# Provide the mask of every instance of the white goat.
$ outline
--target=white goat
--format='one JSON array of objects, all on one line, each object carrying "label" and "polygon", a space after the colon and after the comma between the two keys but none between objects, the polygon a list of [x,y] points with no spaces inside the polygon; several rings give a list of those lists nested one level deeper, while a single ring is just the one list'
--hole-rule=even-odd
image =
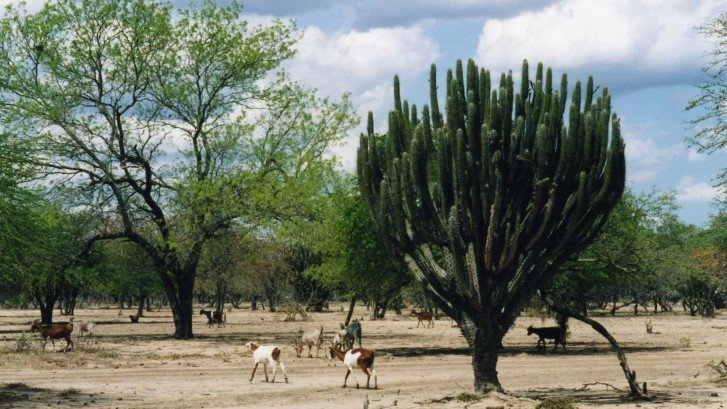
[{"label": "white goat", "polygon": [[272,365],[273,369],[272,378],[274,384],[277,370],[277,365],[280,365],[284,375],[285,382],[288,383],[287,373],[283,362],[280,357],[281,349],[273,345],[259,345],[252,342],[247,342],[243,348],[243,353],[251,351],[255,365],[251,375],[250,382],[252,382],[259,363],[264,363],[265,382],[269,382],[267,371],[268,364]]},{"label": "white goat", "polygon": [[81,321],[75,322],[75,317],[71,317],[70,322],[75,326],[73,327],[77,327],[80,333],[81,337],[82,337],[84,333],[88,332],[91,337],[94,336],[92,332],[95,327],[95,323],[91,321]]},{"label": "white goat", "polygon": [[323,342],[323,325],[322,327],[303,333],[300,339],[295,341],[296,356],[300,358],[303,348],[307,345],[309,349],[308,358],[312,358],[312,347],[316,346],[317,350],[316,354],[316,358],[318,357],[321,346]]}]

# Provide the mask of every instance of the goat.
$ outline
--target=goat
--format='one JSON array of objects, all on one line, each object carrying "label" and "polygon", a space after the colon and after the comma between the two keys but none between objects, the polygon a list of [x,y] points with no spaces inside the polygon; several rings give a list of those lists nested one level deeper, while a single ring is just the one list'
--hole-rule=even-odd
[{"label": "goat", "polygon": [[540,348],[542,343],[543,350],[546,346],[546,339],[554,339],[554,350],[556,350],[559,342],[565,351],[566,350],[564,332],[561,327],[544,327],[536,328],[531,325],[527,329],[527,334],[530,335],[534,333],[539,336],[538,342],[536,348]]},{"label": "goat", "polygon": [[54,340],[62,338],[66,340],[67,344],[64,351],[72,350],[74,344],[70,337],[73,330],[73,324],[49,325],[43,325],[40,319],[35,319],[31,325],[31,332],[33,333],[37,330],[39,331],[43,340],[42,347],[44,351],[49,338],[55,348]]},{"label": "goat", "polygon": [[258,365],[262,362],[264,366],[265,381],[269,382],[267,371],[267,365],[271,364],[273,368],[272,381],[274,384],[277,370],[277,365],[280,365],[284,375],[285,383],[288,383],[288,378],[284,363],[280,358],[281,353],[281,349],[273,345],[259,345],[252,342],[247,342],[243,348],[243,353],[250,351],[252,352],[255,365],[251,375],[250,382],[252,382]]},{"label": "goat", "polygon": [[371,375],[373,374],[375,384],[374,389],[378,389],[377,382],[377,377],[374,365],[374,351],[361,348],[352,349],[346,352],[337,349],[329,346],[329,351],[330,359],[336,357],[342,361],[347,368],[347,372],[344,379],[344,383],[342,387],[346,387],[349,374],[353,373],[356,384],[356,388],[359,388],[359,384],[352,366],[357,365],[367,376],[367,381],[366,388],[369,389]]},{"label": "goat", "polygon": [[79,326],[78,327],[78,328],[81,338],[85,332],[88,332],[91,337],[93,336],[93,332],[92,332],[95,327],[95,323],[91,321],[84,321],[74,322],[75,318],[76,317],[71,317],[70,320],[71,324]]},{"label": "goat", "polygon": [[205,315],[208,320],[208,327],[210,327],[214,324],[217,324],[219,329],[220,326],[226,327],[226,314],[221,311],[208,311],[204,309],[200,309],[200,315]]},{"label": "goat", "polygon": [[358,321],[354,321],[347,325],[340,324],[341,330],[345,330],[346,334],[344,338],[344,341],[346,349],[352,349],[355,343],[359,347],[361,347],[362,337],[361,325]]},{"label": "goat", "polygon": [[418,320],[417,327],[418,328],[420,324],[424,322],[424,321],[428,321],[427,328],[433,327],[432,313],[427,311],[417,312],[413,309],[409,315],[412,316],[416,316]]},{"label": "goat", "polygon": [[138,323],[141,316],[142,315],[129,315],[129,317],[131,321],[131,323]]},{"label": "goat", "polygon": [[317,347],[316,358],[318,358],[319,353],[321,346],[323,342],[323,325],[322,327],[303,333],[300,339],[295,341],[295,347],[297,357],[301,357],[302,350],[307,345],[309,349],[308,358],[312,358],[312,347],[315,346]]},{"label": "goat", "polygon": [[334,348],[341,349],[344,345],[346,341],[346,338],[347,332],[345,329],[341,329],[336,332],[332,340],[332,344]]}]

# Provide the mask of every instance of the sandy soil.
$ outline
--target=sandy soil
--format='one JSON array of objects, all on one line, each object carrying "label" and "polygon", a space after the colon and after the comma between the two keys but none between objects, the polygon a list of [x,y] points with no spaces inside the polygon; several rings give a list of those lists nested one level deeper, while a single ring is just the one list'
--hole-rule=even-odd
[{"label": "sandy soil", "polygon": [[[500,380],[509,395],[490,396],[474,402],[459,402],[456,397],[471,390],[472,373],[464,339],[448,320],[436,320],[434,328],[416,328],[416,318],[391,316],[384,321],[362,321],[364,347],[375,349],[379,390],[356,389],[351,376],[348,389],[341,389],[345,370],[341,363],[329,366],[322,358],[297,358],[291,345],[299,331],[323,325],[329,339],[344,317],[344,312],[316,313],[309,322],[275,322],[273,313],[244,310],[229,311],[227,328],[207,328],[205,317],[196,317],[195,341],[175,341],[168,338],[172,330],[171,316],[165,311],[147,313],[139,325],[117,315],[116,309],[77,310],[76,319],[92,319],[99,323],[92,341],[76,337],[76,351],[56,354],[49,343],[47,352],[23,353],[11,352],[19,335],[38,314],[34,311],[0,310],[0,407],[29,408],[43,407],[178,408],[361,408],[367,398],[370,408],[496,408],[533,408],[541,398],[564,395],[578,398],[580,407],[657,408],[727,408],[727,388],[711,382],[707,362],[727,358],[727,314],[708,320],[677,314],[631,317],[603,317],[599,319],[625,347],[632,368],[656,398],[653,402],[624,402],[622,394],[601,384],[579,390],[585,383],[602,382],[621,388],[627,387],[617,360],[605,341],[589,327],[572,321],[567,352],[535,351],[535,336],[527,337],[525,327],[544,324],[540,318],[521,317],[506,338],[499,366]],[[265,383],[260,369],[253,383],[248,382],[252,366],[250,356],[240,353],[246,341],[281,344],[291,383]],[[645,320],[654,321],[654,334],[645,333]],[[55,347],[59,351],[66,342],[59,341]],[[358,373],[360,383],[366,383],[362,373]]]}]

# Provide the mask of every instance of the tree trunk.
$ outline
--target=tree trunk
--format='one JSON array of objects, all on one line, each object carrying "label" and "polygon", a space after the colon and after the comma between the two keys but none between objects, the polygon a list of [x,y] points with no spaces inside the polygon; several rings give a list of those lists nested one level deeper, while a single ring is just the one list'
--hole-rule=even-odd
[{"label": "tree trunk", "polygon": [[350,302],[348,311],[344,325],[348,325],[351,321],[351,320],[356,302],[357,297],[353,296],[355,297],[352,297]]},{"label": "tree trunk", "polygon": [[258,297],[254,295],[252,298],[251,305],[251,310],[253,311],[257,311],[258,309],[257,303],[258,299]]},{"label": "tree trunk", "polygon": [[38,304],[39,309],[41,314],[41,320],[44,325],[48,325],[52,324],[53,316],[53,312],[57,299],[57,297],[51,292],[47,292],[44,294],[36,293],[35,298]]},{"label": "tree trunk", "polygon": [[142,294],[140,295],[139,296],[139,303],[136,316],[137,314],[138,318],[143,316],[144,309],[145,303],[146,305],[147,296],[143,294]]},{"label": "tree trunk", "polygon": [[195,277],[193,273],[186,272],[180,272],[172,275],[178,278],[173,283],[171,279],[166,273],[160,274],[165,291],[172,311],[175,328],[173,337],[176,339],[185,340],[194,338],[192,327],[194,294],[193,291]]},{"label": "tree trunk", "polygon": [[474,374],[474,387],[475,391],[485,394],[495,391],[499,392],[503,391],[498,378],[497,365],[502,339],[504,335],[485,319],[481,319],[477,325],[474,320],[464,317],[458,324],[463,335],[468,343],[472,359],[472,363]]},{"label": "tree trunk", "polygon": [[146,302],[146,312],[152,312],[151,299],[153,297],[147,297]]},{"label": "tree trunk", "polygon": [[39,307],[41,314],[41,320],[44,325],[48,325],[52,324],[54,305],[55,304],[48,304],[40,303]]},{"label": "tree trunk", "polygon": [[215,310],[219,313],[224,312],[225,302],[227,298],[227,284],[223,279],[218,279],[216,283],[215,306]]}]

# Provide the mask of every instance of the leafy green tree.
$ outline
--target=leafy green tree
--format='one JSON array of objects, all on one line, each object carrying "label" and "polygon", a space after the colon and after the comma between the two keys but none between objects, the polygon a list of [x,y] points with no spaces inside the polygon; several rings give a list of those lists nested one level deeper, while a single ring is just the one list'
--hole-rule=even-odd
[{"label": "leafy green tree", "polygon": [[39,307],[42,321],[51,324],[55,306],[66,288],[78,286],[92,267],[86,258],[79,259],[78,255],[84,252],[85,238],[93,227],[93,215],[88,212],[72,212],[56,203],[36,199],[24,213],[25,219],[22,234],[9,243],[15,255],[11,263],[3,268],[3,287],[31,297]]},{"label": "leafy green tree", "polygon": [[87,238],[86,248],[101,240],[126,239],[138,244],[151,259],[169,302],[175,323],[175,339],[192,339],[192,301],[197,269],[205,242],[240,219],[286,218],[307,212],[307,202],[320,191],[320,177],[332,172],[333,160],[323,155],[354,124],[350,105],[345,98],[340,102],[318,99],[315,94],[290,81],[280,69],[280,63],[292,56],[297,34],[294,25],[279,21],[260,27],[250,27],[241,16],[241,4],[219,7],[211,0],[173,15],[170,4],[149,0],[52,0],[34,15],[12,6],[0,21],[0,127],[34,152],[29,161],[45,175],[75,192],[76,204],[106,212],[106,226]]},{"label": "leafy green tree", "polygon": [[369,301],[373,306],[372,319],[383,318],[392,300],[410,281],[410,276],[405,265],[395,258],[378,233],[359,193],[351,181],[347,180],[332,193],[322,223],[311,230],[315,233],[309,236],[310,244],[321,257],[321,264],[309,269],[309,273],[318,279],[329,288],[353,299],[347,321],[349,321],[356,300]]},{"label": "leafy green tree", "polygon": [[119,302],[120,308],[125,298],[138,297],[138,316],[142,315],[144,306],[150,296],[163,293],[160,280],[156,273],[154,264],[146,252],[135,243],[130,241],[118,240],[116,241],[106,241],[95,247],[98,251],[97,274],[91,278],[87,291],[90,295],[94,293],[105,296],[115,296]]},{"label": "leafy green tree", "polygon": [[[588,315],[589,306],[605,307],[610,301],[612,314],[622,307],[633,305],[636,312],[639,305],[644,306],[653,300],[655,309],[660,306],[664,309],[671,308],[669,303],[670,293],[675,288],[676,267],[684,264],[675,262],[680,256],[683,261],[688,252],[683,248],[687,234],[676,219],[674,194],[655,191],[636,195],[627,190],[618,204],[610,214],[602,232],[594,242],[574,259],[563,264],[561,271],[545,289],[552,300],[561,306]],[[676,245],[681,243],[681,249]]]},{"label": "leafy green tree", "polygon": [[[511,73],[501,75],[499,86],[490,80],[490,74],[469,61],[467,71],[459,60],[454,71],[447,72],[446,112],[442,116],[437,99],[436,68],[432,66],[430,82],[431,104],[420,111],[401,100],[398,78],[394,79],[394,110],[389,114],[388,131],[384,136],[374,133],[372,117],[358,149],[358,174],[362,196],[380,234],[426,285],[431,299],[458,324],[471,349],[476,391],[487,392],[501,389],[496,369],[500,342],[530,298],[559,271],[562,263],[589,245],[597,237],[624,189],[625,169],[624,150],[618,117],[611,114],[610,96],[606,87],[595,100],[593,80],[589,78],[584,95],[578,82],[567,104],[567,77],[563,75],[559,88],[554,89],[551,71],[538,64],[535,81],[531,84],[528,63],[524,61],[518,93]],[[563,116],[567,109],[569,113],[566,126]]]},{"label": "leafy green tree", "polygon": [[[698,110],[699,115],[690,122],[696,127],[695,135],[687,139],[689,144],[696,147],[699,152],[713,153],[725,149],[727,145],[727,11],[723,11],[720,15],[701,26],[699,30],[715,47],[709,54],[711,58],[708,65],[704,69],[707,78],[705,82],[699,85],[699,94],[688,103],[687,110]],[[727,187],[727,169],[722,169],[722,173],[718,176],[719,182],[723,187]]]}]

